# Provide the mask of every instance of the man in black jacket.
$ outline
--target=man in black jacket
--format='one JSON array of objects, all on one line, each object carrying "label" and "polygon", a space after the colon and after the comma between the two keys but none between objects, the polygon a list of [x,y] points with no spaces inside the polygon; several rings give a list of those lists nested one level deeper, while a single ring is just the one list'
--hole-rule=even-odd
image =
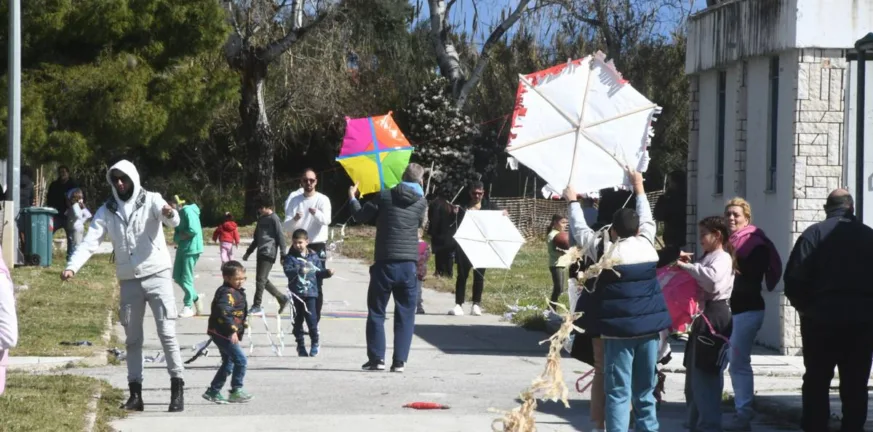
[{"label": "man in black jacket", "polygon": [[350,187],[349,197],[354,219],[359,223],[366,223],[375,219],[377,228],[375,243],[375,264],[371,266],[368,293],[368,314],[366,330],[368,361],[361,368],[371,371],[384,370],[386,345],[384,327],[387,303],[393,293],[395,306],[394,319],[394,349],[391,372],[403,372],[407,361],[413,335],[417,298],[418,229],[423,227],[427,206],[422,187],[423,169],[419,164],[410,163],[403,174],[401,183],[391,189],[384,189],[362,207],[356,198],[357,185]]},{"label": "man in black jacket", "polygon": [[797,241],[791,253],[784,276],[784,293],[800,316],[805,372],[803,379],[802,396],[803,411],[801,428],[808,432],[827,431],[830,416],[829,389],[835,366],[839,369],[843,420],[841,431],[862,431],[866,422],[868,398],[867,386],[873,355],[873,284],[869,279],[869,270],[873,261],[873,230],[854,217],[854,205],[852,197],[845,189],[837,189],[830,194],[825,205],[827,219],[807,228]]}]

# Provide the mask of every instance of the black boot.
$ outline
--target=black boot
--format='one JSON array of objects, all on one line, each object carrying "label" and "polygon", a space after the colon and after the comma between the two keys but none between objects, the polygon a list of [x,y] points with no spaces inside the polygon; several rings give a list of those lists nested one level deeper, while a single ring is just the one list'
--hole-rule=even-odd
[{"label": "black boot", "polygon": [[168,412],[180,412],[184,411],[184,381],[180,378],[171,378],[171,401],[169,407]]},{"label": "black boot", "polygon": [[120,408],[125,410],[132,411],[143,411],[144,407],[142,397],[142,384],[137,382],[130,382],[129,384],[130,396],[126,403],[123,404]]}]

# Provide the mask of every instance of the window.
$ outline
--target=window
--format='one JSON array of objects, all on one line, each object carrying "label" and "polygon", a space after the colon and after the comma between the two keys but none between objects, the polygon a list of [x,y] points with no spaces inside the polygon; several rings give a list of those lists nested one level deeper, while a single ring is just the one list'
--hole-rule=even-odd
[{"label": "window", "polygon": [[726,71],[718,71],[717,98],[717,120],[718,124],[717,129],[716,167],[716,175],[715,194],[722,194],[724,187],[725,157],[725,137],[726,115]]},{"label": "window", "polygon": [[776,191],[777,167],[778,117],[779,87],[779,57],[775,56],[770,58],[769,75],[769,115],[768,124],[769,130],[767,160],[767,178],[766,191]]}]

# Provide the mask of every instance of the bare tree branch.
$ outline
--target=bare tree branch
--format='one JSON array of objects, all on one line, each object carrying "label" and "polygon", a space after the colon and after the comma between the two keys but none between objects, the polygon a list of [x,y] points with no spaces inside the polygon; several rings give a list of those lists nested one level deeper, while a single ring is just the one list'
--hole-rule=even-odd
[{"label": "bare tree branch", "polygon": [[233,6],[233,1],[227,1],[226,4],[228,10],[229,20],[233,29],[237,36],[242,37],[242,33],[239,24],[237,20],[236,13]]},{"label": "bare tree branch", "polygon": [[266,46],[261,55],[262,61],[269,63],[285,52],[306,34],[314,28],[318,27],[332,11],[329,9],[317,15],[313,21],[302,27],[289,32],[282,38],[272,42]]},{"label": "bare tree branch", "polygon": [[460,108],[464,106],[469,95],[476,86],[481,78],[490,60],[492,48],[521,17],[531,0],[519,0],[518,4],[513,12],[493,30],[483,46],[479,57],[473,71],[463,85],[457,96],[456,106]]}]

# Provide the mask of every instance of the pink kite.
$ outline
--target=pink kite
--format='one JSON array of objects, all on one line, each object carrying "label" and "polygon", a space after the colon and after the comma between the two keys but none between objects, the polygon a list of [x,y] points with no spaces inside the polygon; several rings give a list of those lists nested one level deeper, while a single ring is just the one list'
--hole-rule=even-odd
[{"label": "pink kite", "polygon": [[673,323],[672,327],[674,331],[683,332],[690,330],[690,325],[699,310],[699,287],[691,275],[675,266],[657,269],[657,276]]}]

